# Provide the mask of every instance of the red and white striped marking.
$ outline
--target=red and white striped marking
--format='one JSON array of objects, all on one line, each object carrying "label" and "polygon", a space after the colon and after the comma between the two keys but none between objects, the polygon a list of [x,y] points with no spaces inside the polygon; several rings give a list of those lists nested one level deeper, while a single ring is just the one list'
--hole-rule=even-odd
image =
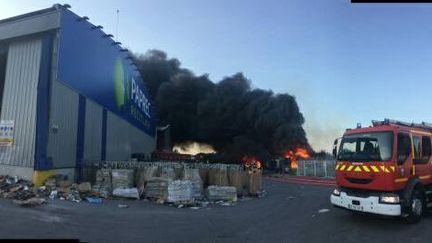
[{"label": "red and white striped marking", "polygon": [[298,176],[297,176],[284,175],[280,177],[268,176],[264,176],[264,178],[273,181],[281,182],[286,183],[300,184],[307,185],[314,185],[318,186],[335,187],[336,183],[334,179],[329,179],[316,177]]}]

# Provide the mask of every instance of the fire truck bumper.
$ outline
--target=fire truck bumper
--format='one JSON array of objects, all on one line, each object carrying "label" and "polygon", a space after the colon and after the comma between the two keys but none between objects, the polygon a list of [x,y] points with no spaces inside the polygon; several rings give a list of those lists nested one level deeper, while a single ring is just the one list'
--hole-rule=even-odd
[{"label": "fire truck bumper", "polygon": [[401,208],[400,204],[392,204],[380,203],[379,196],[360,197],[350,196],[341,190],[340,195],[336,195],[332,194],[330,198],[331,203],[336,206],[339,207],[354,211],[383,215],[390,216],[401,216]]}]

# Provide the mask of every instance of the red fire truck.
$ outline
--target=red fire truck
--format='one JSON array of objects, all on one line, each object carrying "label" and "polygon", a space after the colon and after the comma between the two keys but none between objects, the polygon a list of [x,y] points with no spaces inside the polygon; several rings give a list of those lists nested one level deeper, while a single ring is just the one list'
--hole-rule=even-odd
[{"label": "red fire truck", "polygon": [[330,200],[333,205],[350,210],[390,216],[400,216],[412,223],[418,222],[427,208],[432,206],[432,160],[431,151],[432,125],[425,123],[417,124],[386,119],[382,121],[372,121],[372,126],[363,128],[358,124],[356,129],[347,129],[341,139],[335,140],[333,153],[336,158],[336,178],[337,186],[332,193]]}]

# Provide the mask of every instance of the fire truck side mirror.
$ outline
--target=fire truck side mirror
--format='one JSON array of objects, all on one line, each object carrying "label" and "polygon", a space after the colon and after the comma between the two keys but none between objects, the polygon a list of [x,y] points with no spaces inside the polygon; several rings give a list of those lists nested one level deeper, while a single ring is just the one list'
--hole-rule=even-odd
[{"label": "fire truck side mirror", "polygon": [[336,159],[337,158],[337,154],[338,142],[339,139],[335,139],[334,141],[333,148],[333,155]]}]

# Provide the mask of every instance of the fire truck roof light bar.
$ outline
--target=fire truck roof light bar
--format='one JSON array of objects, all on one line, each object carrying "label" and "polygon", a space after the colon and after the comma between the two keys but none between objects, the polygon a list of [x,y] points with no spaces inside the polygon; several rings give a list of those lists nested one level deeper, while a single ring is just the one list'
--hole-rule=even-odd
[{"label": "fire truck roof light bar", "polygon": [[428,129],[432,130],[432,124],[430,123],[423,122],[421,123],[415,123],[413,122],[411,123],[385,118],[384,121],[380,121],[372,120],[372,122],[373,126],[390,125],[395,125],[406,126],[415,128],[419,128]]}]

